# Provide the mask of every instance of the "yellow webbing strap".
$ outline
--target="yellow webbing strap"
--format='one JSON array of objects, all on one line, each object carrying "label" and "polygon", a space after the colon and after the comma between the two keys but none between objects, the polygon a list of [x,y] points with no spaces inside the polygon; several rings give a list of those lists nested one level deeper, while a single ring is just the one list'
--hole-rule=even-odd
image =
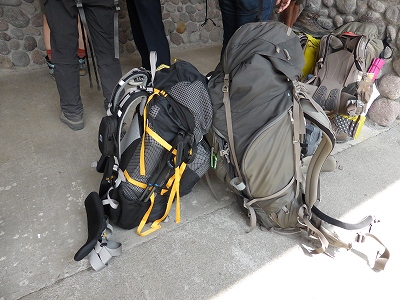
[{"label": "yellow webbing strap", "polygon": [[134,178],[131,178],[129,174],[126,170],[123,172],[125,177],[128,181],[129,182],[134,185],[144,189],[147,187],[147,184],[143,183],[133,179]]},{"label": "yellow webbing strap", "polygon": [[170,179],[167,183],[171,183],[171,178],[174,178],[173,184],[170,190],[170,194],[168,200],[166,209],[164,214],[161,218],[157,220],[152,223],[149,229],[143,232],[142,231],[146,223],[154,205],[155,196],[154,192],[150,198],[151,204],[149,208],[146,212],[139,225],[137,229],[137,233],[141,236],[146,236],[151,233],[161,228],[160,224],[168,215],[172,206],[173,201],[176,196],[176,217],[175,219],[176,223],[180,223],[180,194],[179,194],[181,174],[182,174],[187,164],[183,163],[179,168],[175,168],[175,173]]},{"label": "yellow webbing strap", "polygon": [[[146,173],[145,170],[144,153],[145,149],[144,144],[145,140],[146,132],[148,132],[147,127],[148,129],[147,112],[147,108],[148,104],[153,98],[156,95],[167,97],[168,95],[165,91],[159,90],[155,88],[154,87],[153,93],[148,97],[145,107],[144,105],[143,120],[143,128],[145,128],[145,132],[142,137],[140,153],[140,175],[144,177]],[[158,139],[163,140],[161,137]]]}]

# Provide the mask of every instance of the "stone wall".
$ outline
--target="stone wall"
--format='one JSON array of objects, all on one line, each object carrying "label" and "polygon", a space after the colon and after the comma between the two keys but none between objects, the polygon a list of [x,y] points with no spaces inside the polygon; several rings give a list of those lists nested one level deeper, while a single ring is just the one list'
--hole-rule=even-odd
[{"label": "stone wall", "polygon": [[[17,67],[33,67],[45,64],[45,48],[42,35],[42,14],[40,8],[39,0],[0,0],[0,69],[9,69]],[[165,31],[171,47],[196,45],[197,46],[219,44],[222,40],[222,23],[221,16],[216,0],[207,0],[207,16],[206,12],[206,0],[161,0]],[[121,56],[132,54],[137,52],[133,39],[125,0],[120,1],[121,10],[119,14],[119,35]]]},{"label": "stone wall", "polygon": [[[369,117],[379,125],[388,126],[400,115],[400,55],[398,50],[400,46],[400,0],[306,0],[306,4],[299,20],[305,20],[311,30],[326,33],[338,26],[351,21],[374,22],[378,27],[380,38],[387,36],[392,40],[391,45],[395,51],[394,57],[386,63],[377,84],[381,97],[375,101],[369,111]],[[45,49],[42,34],[42,15],[40,9],[39,0],[0,0],[0,69],[10,69],[18,67],[32,67],[44,65]],[[165,30],[171,48],[185,46],[199,46],[217,44],[222,42],[222,22],[217,0],[161,0]],[[120,0],[121,10],[119,14],[119,35],[121,56],[133,54],[137,51],[133,41],[125,0]],[[209,6],[206,14],[206,2]]]}]

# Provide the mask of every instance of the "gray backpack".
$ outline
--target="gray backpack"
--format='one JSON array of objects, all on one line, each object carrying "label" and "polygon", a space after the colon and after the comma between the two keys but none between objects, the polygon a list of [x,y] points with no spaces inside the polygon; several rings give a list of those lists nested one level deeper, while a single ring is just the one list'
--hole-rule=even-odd
[{"label": "gray backpack", "polygon": [[374,76],[370,69],[374,59],[380,58],[384,59],[384,51],[385,47],[383,41],[378,38],[378,29],[374,23],[351,22],[337,28],[329,34],[322,37],[320,43],[313,76],[309,82],[316,87],[312,92],[312,97],[318,103],[330,114],[341,114],[350,116],[354,116],[366,113],[367,105],[372,93]]},{"label": "gray backpack", "polygon": [[[297,81],[301,74],[304,62],[303,53],[298,36],[292,32],[290,28],[279,22],[269,22],[249,23],[238,29],[228,44],[221,63],[222,71],[214,73],[209,82],[210,95],[213,106],[213,125],[208,138],[212,148],[211,166],[215,171],[217,176],[226,183],[237,196],[239,204],[249,217],[251,228],[255,227],[257,223],[267,228],[282,232],[309,232],[321,242],[311,253],[323,253],[329,244],[339,247],[351,248],[351,242],[341,241],[332,226],[360,231],[369,227],[374,221],[371,216],[357,224],[348,224],[332,218],[319,211],[315,205],[319,199],[319,176],[321,171],[336,168],[336,161],[330,154],[334,146],[335,139],[330,127],[330,122],[324,111],[308,94],[307,86]],[[378,261],[376,268],[382,270],[389,254],[385,253]]]}]

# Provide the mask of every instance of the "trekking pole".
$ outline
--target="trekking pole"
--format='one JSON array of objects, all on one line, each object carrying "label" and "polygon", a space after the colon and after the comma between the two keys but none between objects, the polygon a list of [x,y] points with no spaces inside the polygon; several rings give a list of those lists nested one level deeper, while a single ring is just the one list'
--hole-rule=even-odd
[{"label": "trekking pole", "polygon": [[[80,25],[81,29],[80,27],[82,33],[82,37],[84,45],[85,52],[87,55],[88,51],[86,41],[86,37],[84,29],[84,24],[83,26],[82,20],[81,20]],[[89,59],[87,58],[86,60],[88,72],[88,75],[90,84],[90,88],[93,88],[91,73]],[[79,17],[81,19],[80,17],[80,14]]]},{"label": "trekking pole", "polygon": [[88,43],[92,60],[93,64],[93,67],[95,75],[97,86],[97,88],[100,92],[100,86],[97,71],[96,63],[96,59],[95,54],[92,47],[92,41],[89,29],[88,28],[87,22],[83,8],[82,1],[83,0],[76,0],[76,6],[77,6],[81,21],[81,22],[86,30],[86,32],[88,39]]}]

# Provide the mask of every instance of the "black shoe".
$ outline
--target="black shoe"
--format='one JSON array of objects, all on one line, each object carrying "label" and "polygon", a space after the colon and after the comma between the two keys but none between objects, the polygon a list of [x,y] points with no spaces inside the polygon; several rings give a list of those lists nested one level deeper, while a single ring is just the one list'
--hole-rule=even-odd
[{"label": "black shoe", "polygon": [[81,76],[85,76],[87,74],[86,61],[86,56],[82,58],[79,58],[79,75]]},{"label": "black shoe", "polygon": [[75,131],[80,130],[84,128],[84,125],[83,118],[80,119],[76,121],[73,121],[69,119],[65,116],[63,112],[61,112],[60,118],[61,122],[62,122]]}]

